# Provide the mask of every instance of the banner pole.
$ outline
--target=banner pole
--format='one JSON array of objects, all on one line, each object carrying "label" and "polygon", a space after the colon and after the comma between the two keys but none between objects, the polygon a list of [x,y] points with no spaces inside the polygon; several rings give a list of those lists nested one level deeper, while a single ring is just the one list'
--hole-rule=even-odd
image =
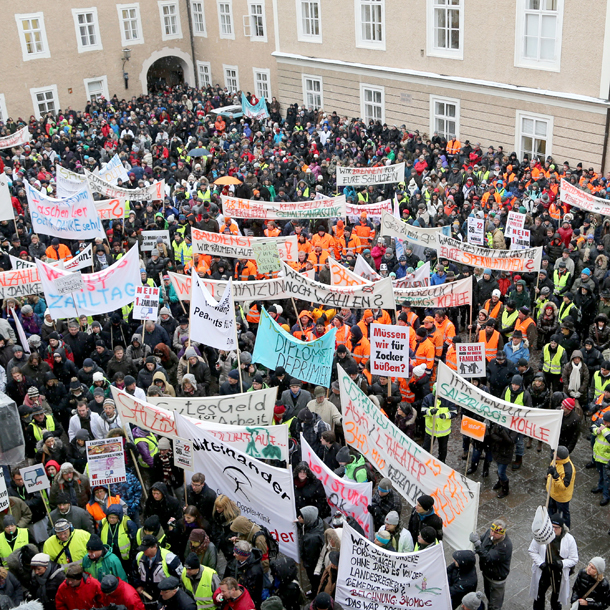
[{"label": "banner pole", "polygon": [[46,491],[47,490],[41,490],[41,496],[46,509],[48,515],[49,521],[50,522],[52,527],[54,527],[54,524],[51,515],[50,506],[49,508],[48,501]]},{"label": "banner pole", "polygon": [[473,314],[473,306],[472,299],[471,297],[470,309],[470,313],[469,332],[469,342],[472,342],[472,334]]},{"label": "banner pole", "polygon": [[[431,439],[430,454],[433,455],[434,446],[435,434],[435,433],[436,411],[433,416],[432,425],[431,435]],[[435,408],[436,410],[437,396],[435,392],[434,397],[433,408]]]},{"label": "banner pole", "polygon": [[301,336],[301,340],[305,342],[305,335],[304,331],[299,315],[294,298],[295,297],[291,297],[291,299],[297,320],[297,322],[301,330],[302,335]]},{"label": "banner pole", "polygon": [[[238,367],[239,380],[240,384],[240,392],[243,392],[243,385],[240,354],[236,322],[235,304],[234,295],[233,289],[231,284],[231,305],[234,318],[233,323],[234,332],[235,338],[235,349],[237,357]],[[189,329],[190,331],[190,324]]]},{"label": "banner pole", "polygon": [[[550,483],[548,480],[548,476],[552,476],[551,475],[547,475],[547,487],[548,485],[546,501],[545,507],[546,506],[548,513],[548,508],[550,500]],[[551,465],[553,468],[556,464],[557,456],[557,451],[555,448],[554,455]]]},{"label": "banner pole", "polygon": [[[148,499],[148,496],[139,467],[137,461],[136,457],[130,448],[130,454],[132,458],[136,471],[139,480],[141,484],[145,500]],[[126,437],[126,441],[128,441],[130,437],[127,427],[127,422],[123,423],[123,427]]]},{"label": "banner pole", "polygon": [[183,468],[184,484],[184,490],[185,506],[185,510],[188,505],[187,492],[186,472],[185,468],[184,470]]},{"label": "banner pole", "polygon": [[472,454],[473,447],[473,443],[474,443],[473,439],[469,439],[469,446],[467,458],[465,468],[465,474],[467,474]]}]

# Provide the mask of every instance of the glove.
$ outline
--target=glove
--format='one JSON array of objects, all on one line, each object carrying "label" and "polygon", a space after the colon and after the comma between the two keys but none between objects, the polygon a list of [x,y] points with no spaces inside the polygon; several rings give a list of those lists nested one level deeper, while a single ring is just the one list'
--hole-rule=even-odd
[{"label": "glove", "polygon": [[577,391],[572,391],[571,390],[570,395],[575,398],[579,398],[581,394]]},{"label": "glove", "polygon": [[562,560],[557,559],[553,561],[552,568],[557,571],[561,571],[563,568],[563,564]]},{"label": "glove", "polygon": [[539,568],[544,571],[547,567],[547,562],[544,562],[539,565]]},{"label": "glove", "polygon": [[547,471],[547,475],[551,475],[554,479],[558,479],[559,477],[559,475],[555,467],[551,466],[550,466]]},{"label": "glove", "polygon": [[475,532],[471,532],[469,536],[469,539],[471,543],[476,544],[477,542],[480,543],[480,539],[479,535]]},{"label": "glove", "polygon": [[439,410],[435,407],[431,407],[433,408],[429,409],[428,414],[434,416],[438,411]]}]

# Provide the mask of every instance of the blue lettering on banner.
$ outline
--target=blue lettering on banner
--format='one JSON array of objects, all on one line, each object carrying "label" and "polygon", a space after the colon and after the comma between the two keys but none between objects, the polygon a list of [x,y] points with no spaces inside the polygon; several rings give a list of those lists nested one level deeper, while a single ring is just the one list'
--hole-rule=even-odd
[{"label": "blue lettering on banner", "polygon": [[[83,309],[94,309],[107,304],[113,301],[122,299],[124,295],[132,298],[135,294],[135,287],[133,283],[129,282],[122,287],[106,288],[101,288],[90,291],[80,291],[74,294],[76,301],[76,307]],[[51,293],[44,294],[48,299],[48,305],[49,309],[75,308],[75,304],[71,294],[65,295],[58,295]],[[111,291],[109,295],[107,293]]]}]

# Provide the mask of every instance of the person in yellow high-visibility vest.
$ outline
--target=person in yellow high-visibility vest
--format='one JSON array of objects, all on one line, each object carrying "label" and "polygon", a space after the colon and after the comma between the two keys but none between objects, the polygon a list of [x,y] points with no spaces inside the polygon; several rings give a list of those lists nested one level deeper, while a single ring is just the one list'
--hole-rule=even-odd
[{"label": "person in yellow high-visibility vest", "polygon": [[22,547],[26,546],[30,541],[29,532],[27,528],[18,528],[14,517],[10,514],[4,516],[3,522],[4,530],[0,536],[0,561],[2,566],[6,566],[8,556],[15,551]]},{"label": "person in yellow high-visibility vest", "polygon": [[433,393],[426,396],[422,401],[421,411],[424,416],[425,434],[423,447],[425,451],[429,451],[431,446],[432,436],[435,440],[436,445],[438,442],[439,452],[438,459],[444,462],[446,458],[448,441],[451,430],[451,420],[456,417],[457,413],[454,404],[444,399],[436,399],[436,383],[433,388]]},{"label": "person in yellow high-visibility vest", "polygon": [[181,581],[185,589],[194,599],[197,605],[197,610],[206,610],[215,608],[213,597],[213,593],[217,590],[220,585],[220,579],[216,571],[206,566],[202,566],[198,556],[192,551],[185,560],[184,567],[181,576]]}]

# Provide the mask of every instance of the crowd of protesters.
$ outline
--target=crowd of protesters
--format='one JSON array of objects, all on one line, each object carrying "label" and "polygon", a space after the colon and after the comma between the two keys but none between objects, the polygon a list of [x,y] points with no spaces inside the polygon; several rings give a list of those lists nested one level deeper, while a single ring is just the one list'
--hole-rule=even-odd
[{"label": "crowd of protesters", "polygon": [[[343,523],[359,529],[356,521],[330,509],[321,482],[300,458],[301,432],[318,456],[341,477],[376,484],[370,506],[376,545],[393,552],[418,551],[443,540],[443,524],[431,496],[422,495],[413,509],[405,508],[398,492],[344,441],[337,363],[401,431],[446,459],[456,406],[433,395],[438,361],[456,369],[455,343],[470,340],[486,343],[487,376],[472,381],[483,391],[517,405],[564,411],[560,447],[546,474],[555,539],[548,555],[534,540],[530,546],[534,610],[542,610],[549,588],[553,610],[571,602],[602,610],[610,605],[604,558],[593,557],[569,584],[579,560],[576,541],[569,531],[576,470],[570,456],[578,441],[591,444],[590,468],[598,468],[600,505],[610,504],[610,219],[561,204],[559,190],[561,178],[601,198],[610,198],[610,183],[593,169],[548,158],[532,159],[489,146],[419,132],[292,105],[283,111],[275,97],[269,104],[269,119],[258,121],[215,112],[238,99],[225,90],[179,87],[159,95],[89,102],[84,112],[69,109],[28,121],[30,144],[0,152],[0,167],[9,181],[16,221],[0,221],[0,270],[11,269],[9,254],[27,261],[71,259],[89,245],[32,233],[23,180],[54,197],[57,164],[77,173],[101,168],[117,152],[130,176],[122,188],[135,189],[165,179],[166,195],[162,201],[130,202],[128,218],[103,222],[107,239],[93,241],[93,268],[106,270],[142,239],[144,230],[169,230],[171,247],[162,242],[140,261],[142,284],[161,286],[159,319],[143,324],[132,317],[132,305],[99,317],[52,321],[42,294],[3,299],[0,320],[0,388],[19,406],[28,463],[42,463],[51,482],[49,523],[41,494],[27,492],[18,465],[9,470],[10,511],[0,512],[0,600],[40,599],[45,609],[74,610],[122,605],[128,608],[282,610],[341,608],[334,600]],[[144,401],[147,396],[196,397],[233,394],[277,386],[274,424],[289,423],[301,564],[281,555],[267,529],[245,517],[231,499],[206,485],[205,473],[196,472],[184,490],[181,471],[174,467],[172,441],[133,426],[128,436],[110,392],[112,385]],[[167,272],[190,273],[193,266],[202,278],[247,281],[264,278],[253,261],[193,254],[192,227],[215,233],[271,237],[298,235],[299,258],[291,265],[300,272],[313,270],[318,281],[330,285],[329,256],[353,270],[358,254],[380,275],[408,280],[423,263],[430,262],[432,286],[473,276],[475,317],[470,319],[470,307],[423,311],[399,300],[396,311],[335,309],[304,301],[242,302],[236,305],[240,357],[189,340],[188,302],[180,301]],[[363,212],[357,219],[291,221],[239,220],[222,213],[221,194],[262,201],[301,201],[340,194],[358,206],[395,198],[403,221],[422,227],[449,226],[453,237],[466,242],[469,216],[485,219],[485,247],[508,250],[511,241],[504,231],[509,210],[525,213],[532,246],[544,246],[541,272],[518,274],[457,265],[431,251],[379,237],[379,223]],[[474,549],[457,550],[447,570],[453,607],[501,609],[513,554],[506,521],[498,517],[482,535],[471,534]],[[263,305],[278,323],[297,338],[310,342],[337,328],[332,388],[312,387],[281,369],[267,370],[251,359]],[[510,495],[508,471],[520,469],[532,440],[491,422],[483,442],[473,442],[469,476],[489,477],[491,463],[496,463],[498,499]],[[370,374],[370,328],[375,323],[411,326],[411,378],[391,379]],[[87,475],[86,440],[119,437],[126,447],[127,482],[92,488]],[[404,181],[361,189],[336,189],[337,165],[373,167],[405,162]],[[13,133],[27,123],[9,119],[0,134]],[[238,178],[236,187],[214,185],[223,175]],[[29,345],[19,345],[15,316],[23,327]],[[485,593],[477,592],[477,555]],[[201,157],[189,154],[195,148],[207,150]],[[467,460],[469,443],[464,441],[462,459]]]}]

